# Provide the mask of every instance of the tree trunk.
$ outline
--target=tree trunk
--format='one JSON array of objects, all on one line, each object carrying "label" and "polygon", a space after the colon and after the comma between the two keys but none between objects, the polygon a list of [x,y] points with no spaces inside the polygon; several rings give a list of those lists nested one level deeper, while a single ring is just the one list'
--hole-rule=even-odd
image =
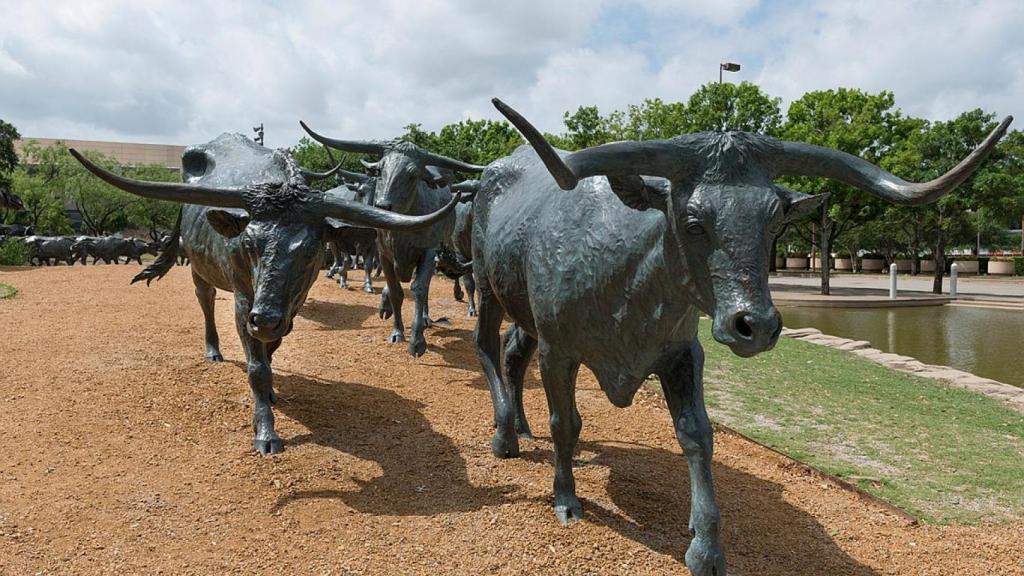
[{"label": "tree trunk", "polygon": [[832,223],[828,213],[828,197],[821,205],[821,216],[820,259],[822,264],[821,269],[821,295],[830,295],[830,264],[829,266],[830,255],[831,231]]},{"label": "tree trunk", "polygon": [[935,269],[933,279],[933,288],[932,290],[934,294],[942,294],[942,285],[945,268],[945,257],[944,252],[946,241],[944,232],[941,229],[937,231],[937,239],[935,247],[935,251],[933,257],[935,265]]},{"label": "tree trunk", "polygon": [[920,273],[920,243],[918,231],[915,226],[912,237],[911,250],[911,274],[915,276]]}]

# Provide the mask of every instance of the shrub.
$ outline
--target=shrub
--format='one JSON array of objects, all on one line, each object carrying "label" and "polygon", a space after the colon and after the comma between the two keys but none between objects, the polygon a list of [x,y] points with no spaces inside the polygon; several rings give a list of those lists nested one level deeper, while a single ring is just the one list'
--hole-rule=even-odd
[{"label": "shrub", "polygon": [[8,238],[0,243],[0,265],[23,266],[29,264],[29,253],[28,246],[19,238]]},{"label": "shrub", "polygon": [[1014,269],[1014,274],[1018,276],[1024,276],[1024,256],[1019,256],[1013,258],[1015,264]]}]

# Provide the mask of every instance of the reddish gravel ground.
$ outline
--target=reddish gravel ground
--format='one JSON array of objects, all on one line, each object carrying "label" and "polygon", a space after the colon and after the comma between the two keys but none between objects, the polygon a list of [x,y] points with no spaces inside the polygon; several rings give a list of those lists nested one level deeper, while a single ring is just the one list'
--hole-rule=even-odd
[{"label": "reddish gravel ground", "polygon": [[[374,315],[378,297],[319,281],[275,360],[278,426],[287,451],[271,458],[251,452],[248,388],[231,316],[231,295],[221,294],[217,301],[225,364],[203,362],[201,318],[187,270],[180,267],[150,288],[127,285],[135,266],[0,268],[0,280],[21,290],[15,298],[0,301],[0,380],[3,384],[0,465],[0,571],[4,574],[255,573],[300,574],[682,574],[687,535],[688,495],[686,467],[660,399],[648,394],[627,410],[614,409],[585,370],[581,375],[579,401],[584,424],[576,479],[587,517],[570,528],[559,527],[550,509],[552,468],[544,398],[535,371],[528,377],[527,403],[538,440],[524,443],[522,459],[499,461],[490,455],[489,399],[471,341],[472,323],[444,280],[434,282],[432,313],[452,317],[452,327],[429,329],[427,356],[414,360],[401,347],[384,344],[389,326]],[[715,469],[726,551],[733,575],[1024,574],[1023,524],[964,527],[916,526],[805,473],[781,457],[737,437],[717,435]]]}]

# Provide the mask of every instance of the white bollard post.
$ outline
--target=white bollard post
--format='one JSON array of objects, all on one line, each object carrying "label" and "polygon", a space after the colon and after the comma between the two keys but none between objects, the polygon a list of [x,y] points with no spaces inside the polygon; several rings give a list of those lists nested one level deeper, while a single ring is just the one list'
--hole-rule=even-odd
[{"label": "white bollard post", "polygon": [[950,280],[949,289],[951,298],[957,298],[957,288],[958,270],[958,266],[956,262],[951,265],[950,274]]},{"label": "white bollard post", "polygon": [[890,266],[890,292],[889,297],[891,300],[895,300],[897,296],[897,265],[893,262]]}]

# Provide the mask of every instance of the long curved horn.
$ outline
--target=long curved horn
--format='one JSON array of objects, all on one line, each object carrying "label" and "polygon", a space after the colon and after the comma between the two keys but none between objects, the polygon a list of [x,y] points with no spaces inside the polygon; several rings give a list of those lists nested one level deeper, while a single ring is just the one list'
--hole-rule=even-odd
[{"label": "long curved horn", "polygon": [[454,184],[450,187],[453,192],[467,195],[471,198],[479,190],[480,184],[480,180],[465,180],[465,181]]},{"label": "long curved horn", "polygon": [[493,98],[492,103],[523,135],[535,150],[562,190],[573,190],[581,179],[597,175],[630,176],[644,175],[675,179],[687,170],[690,155],[682,144],[667,140],[629,142],[620,142],[602,145],[561,156],[535,127],[517,112],[497,98]]},{"label": "long curved horn", "polygon": [[338,162],[335,167],[325,172],[316,172],[300,168],[300,172],[307,184],[312,182],[330,177],[340,171],[342,163]]},{"label": "long curved horn", "polygon": [[349,171],[344,169],[340,169],[342,162],[340,161],[336,161],[330,147],[324,145],[324,148],[331,162],[336,162],[337,164],[335,169],[337,174],[344,179],[361,183],[366,181],[370,176],[360,173]]},{"label": "long curved horn", "polygon": [[366,169],[371,170],[379,169],[381,166],[381,161],[373,162],[366,161],[365,159],[359,159],[360,162]]},{"label": "long curved horn", "polygon": [[419,216],[408,216],[356,202],[350,201],[333,194],[325,194],[323,202],[324,215],[340,219],[358,225],[380,229],[400,231],[413,231],[433,225],[449,215],[461,199],[461,195],[456,194],[446,206],[430,214]]},{"label": "long curved horn", "polygon": [[933,202],[953,190],[973,174],[992,151],[1011,123],[1013,116],[1007,116],[986,138],[980,145],[956,166],[938,178],[922,183],[907,182],[877,166],[860,158],[840,151],[804,143],[783,141],[781,154],[773,161],[777,175],[825,177],[845,183],[897,204],[916,205]]},{"label": "long curved horn", "polygon": [[342,178],[351,181],[359,183],[363,183],[371,177],[366,174],[340,169],[338,173]]},{"label": "long curved horn", "polygon": [[221,207],[245,208],[246,204],[240,189],[231,189],[215,188],[198,185],[182,183],[150,182],[122,177],[97,166],[74,149],[69,149],[70,154],[88,170],[105,182],[129,193],[144,197],[175,202]]},{"label": "long curved horn", "polygon": [[430,152],[424,154],[427,165],[450,169],[455,171],[474,172],[481,172],[487,167],[471,164]]},{"label": "long curved horn", "polygon": [[384,153],[387,147],[385,142],[374,141],[340,140],[326,137],[315,132],[311,129],[302,121],[299,122],[302,128],[315,140],[329,147],[349,152],[363,153],[380,155]]}]

